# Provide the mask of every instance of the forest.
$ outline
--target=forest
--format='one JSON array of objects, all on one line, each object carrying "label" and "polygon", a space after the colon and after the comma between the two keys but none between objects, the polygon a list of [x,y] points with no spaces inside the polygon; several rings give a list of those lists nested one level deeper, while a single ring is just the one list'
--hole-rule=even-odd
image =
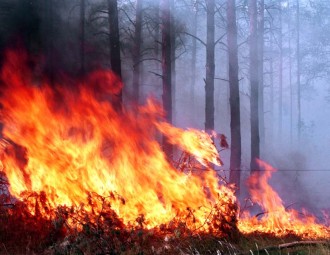
[{"label": "forest", "polygon": [[[330,171],[328,161],[330,98],[330,7],[327,0],[35,0],[0,0],[0,77],[1,133],[0,223],[0,253],[9,254],[63,254],[246,254],[274,254],[283,249],[294,254],[328,254],[330,231],[328,214],[330,210],[328,180]],[[293,250],[306,244],[312,252]],[[270,251],[258,249],[257,242],[270,247]],[[198,235],[208,241],[198,246]],[[29,232],[28,237],[20,238],[27,228]]]}]

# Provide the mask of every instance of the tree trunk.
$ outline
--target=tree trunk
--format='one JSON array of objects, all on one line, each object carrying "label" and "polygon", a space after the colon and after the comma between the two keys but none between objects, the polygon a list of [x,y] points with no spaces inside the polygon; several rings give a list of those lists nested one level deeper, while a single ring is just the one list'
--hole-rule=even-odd
[{"label": "tree trunk", "polygon": [[46,20],[46,24],[45,33],[48,33],[48,35],[45,39],[45,47],[47,59],[46,68],[46,72],[48,76],[51,86],[54,86],[55,81],[55,77],[54,54],[54,41],[53,43],[54,37],[54,15],[53,4],[53,0],[50,0],[45,3],[45,13],[44,20]]},{"label": "tree trunk", "polygon": [[85,0],[81,0],[80,7],[80,74],[83,75],[84,75],[85,71],[85,49],[84,51],[85,45]]},{"label": "tree trunk", "polygon": [[260,147],[261,153],[263,152],[265,145],[265,133],[264,112],[264,8],[265,8],[264,4],[264,0],[260,0],[259,5],[260,5],[259,12],[258,33],[258,62],[259,68],[258,72],[259,78],[259,118],[260,138]]},{"label": "tree trunk", "polygon": [[[112,71],[119,77],[121,78],[121,68],[120,47],[119,32],[118,17],[118,13],[117,0],[108,0],[108,12],[109,30],[110,62]],[[122,91],[121,89],[120,93],[114,96],[112,101],[114,106],[117,111],[121,111],[122,107]]]},{"label": "tree trunk", "polygon": [[278,44],[280,53],[279,60],[279,107],[278,105],[279,109],[278,115],[279,114],[278,118],[279,120],[278,139],[280,142],[282,139],[282,126],[283,104],[283,45],[282,22],[282,7],[280,3],[279,5],[279,17],[280,21],[279,32],[279,40]]},{"label": "tree trunk", "polygon": [[258,81],[258,46],[257,23],[257,0],[249,0],[249,8],[250,30],[249,44],[250,60],[250,87],[251,91],[250,100],[250,110],[251,132],[251,162],[250,164],[251,172],[258,171],[259,167],[256,161],[260,156],[260,141],[259,134],[258,99],[259,86]]},{"label": "tree trunk", "polygon": [[133,60],[133,94],[136,103],[139,103],[140,87],[140,66],[141,56],[142,34],[142,10],[143,0],[137,0],[136,3],[136,10],[135,31],[134,39]]},{"label": "tree trunk", "polygon": [[[171,51],[172,53],[171,46],[172,48],[171,41],[171,35],[170,31],[171,27],[170,8],[170,0],[162,0],[162,25],[161,29],[162,33],[162,63],[163,85],[163,93],[162,97],[163,101],[163,107],[165,111],[166,116],[166,120],[170,123],[172,123],[172,93],[171,58]],[[168,142],[166,137],[163,135],[163,150],[170,159],[173,155],[173,146]]]},{"label": "tree trunk", "polygon": [[[274,111],[274,72],[274,60],[273,53],[272,55],[269,61],[270,61],[269,65],[270,79],[270,109],[271,113],[270,132],[271,138],[270,136],[271,144],[273,144],[274,140],[274,126],[275,122],[274,120],[275,116]],[[273,40],[273,38],[271,35],[270,40],[270,48],[272,52],[274,48]]]},{"label": "tree trunk", "polygon": [[301,127],[302,123],[301,116],[301,72],[301,67],[300,48],[300,11],[299,0],[296,0],[296,16],[297,14],[296,21],[296,26],[297,36],[296,41],[297,61],[297,90],[298,114],[298,142],[300,142],[301,136]]},{"label": "tree trunk", "polygon": [[291,38],[292,34],[291,19],[290,6],[288,6],[289,11],[289,15],[288,19],[289,19],[288,23],[289,37],[289,78],[290,96],[290,142],[292,146],[293,140],[293,95],[292,76],[292,45]]},{"label": "tree trunk", "polygon": [[[271,116],[270,130],[271,140],[270,138],[272,145],[274,141],[274,127],[275,123],[274,118],[275,118],[274,109],[274,61],[273,52],[270,58],[270,98]],[[272,52],[274,48],[273,39],[272,34],[270,37],[270,46],[271,52]]]},{"label": "tree trunk", "polygon": [[172,123],[175,123],[176,109],[176,56],[175,33],[175,20],[174,16],[175,12],[174,13],[175,7],[175,2],[174,0],[170,0],[170,27],[171,47],[171,77],[172,97]]},{"label": "tree trunk", "polygon": [[207,30],[206,63],[206,67],[205,90],[205,130],[208,131],[214,130],[214,87],[215,65],[215,52],[214,54],[215,48],[215,26],[214,22],[215,10],[215,0],[206,0],[207,8]]},{"label": "tree trunk", "polygon": [[229,181],[235,184],[238,189],[240,188],[241,150],[241,142],[240,119],[240,103],[239,90],[238,67],[238,56],[237,37],[236,14],[235,0],[227,0],[227,43],[228,47],[229,77],[230,99],[230,112],[231,120],[230,124],[231,134],[231,143],[230,166],[230,174]]},{"label": "tree trunk", "polygon": [[[160,0],[154,0],[155,4],[155,11],[156,15],[155,20],[156,24],[154,32],[155,42],[155,48],[154,53],[156,58],[158,58],[160,53],[159,54],[160,34],[160,28],[159,24],[161,23],[160,18]],[[158,63],[157,64],[158,66]]]},{"label": "tree trunk", "polygon": [[[191,82],[190,97],[191,103],[190,101],[192,111],[191,112],[191,120],[192,124],[194,122],[195,112],[195,87],[196,81],[195,83],[196,77],[196,66],[197,46],[197,42],[196,38],[192,37],[192,50],[191,69]],[[192,34],[195,36],[197,36],[197,10],[194,11],[192,26],[193,29]]]}]

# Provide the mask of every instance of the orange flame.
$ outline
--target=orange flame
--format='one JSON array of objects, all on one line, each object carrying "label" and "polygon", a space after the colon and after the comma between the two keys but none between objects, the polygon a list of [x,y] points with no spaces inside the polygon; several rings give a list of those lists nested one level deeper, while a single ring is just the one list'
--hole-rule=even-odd
[{"label": "orange flame", "polygon": [[242,233],[250,233],[254,232],[267,233],[271,233],[277,236],[284,236],[290,234],[298,235],[304,238],[330,238],[330,229],[316,222],[316,218],[314,216],[305,214],[303,215],[292,209],[286,209],[283,204],[282,200],[269,184],[268,181],[275,169],[266,163],[260,160],[257,161],[260,166],[266,170],[261,174],[256,173],[251,176],[248,181],[248,184],[253,202],[257,203],[262,208],[264,212],[263,216],[259,219],[256,217],[252,217],[246,213],[242,215],[238,223],[238,227]]},{"label": "orange flame", "polygon": [[[145,106],[139,108],[139,116],[127,110],[120,114],[115,111],[109,102],[112,94],[117,92],[121,85],[117,77],[110,72],[102,71],[93,72],[81,84],[56,84],[56,90],[46,83],[38,84],[39,80],[33,77],[27,65],[28,56],[9,51],[1,76],[4,86],[1,94],[3,133],[6,139],[3,143],[2,164],[10,184],[10,193],[21,199],[24,192],[44,192],[52,208],[59,205],[76,206],[87,203],[89,193],[96,193],[106,197],[115,194],[122,199],[114,199],[111,206],[125,224],[133,224],[139,215],[143,215],[145,219],[145,227],[149,228],[170,222],[173,218],[189,210],[194,211],[195,224],[203,224],[212,209],[212,205],[219,201],[235,201],[232,190],[220,185],[215,171],[204,171],[201,175],[187,174],[177,171],[167,160],[155,138],[156,132],[159,131],[168,137],[170,142],[179,146],[196,157],[204,164],[209,163],[220,164],[219,156],[209,136],[199,130],[182,130],[164,122],[158,112],[162,110],[151,101]],[[70,85],[76,87],[68,89]]]},{"label": "orange flame", "polygon": [[[150,100],[145,107],[138,107],[138,114],[125,110],[120,114],[114,110],[109,102],[113,94],[117,94],[122,86],[120,81],[113,73],[105,71],[96,71],[87,76],[84,81],[77,84],[67,81],[63,84],[56,84],[52,87],[46,82],[42,82],[40,77],[34,77],[32,70],[28,66],[28,56],[21,52],[8,51],[6,57],[6,61],[0,75],[2,83],[0,98],[4,139],[0,141],[1,166],[9,181],[11,194],[19,198],[24,198],[26,192],[42,193],[49,207],[54,208],[61,205],[77,206],[89,204],[90,195],[94,193],[111,198],[111,207],[125,224],[135,224],[139,217],[144,219],[144,227],[151,228],[172,222],[174,218],[187,215],[187,211],[193,215],[193,220],[186,222],[188,228],[206,232],[211,229],[210,214],[219,215],[230,225],[235,221],[236,199],[231,188],[220,184],[216,174],[212,169],[208,169],[209,164],[222,165],[218,153],[210,136],[204,132],[193,129],[184,130],[172,126],[162,120],[162,109]],[[269,186],[268,181],[274,168],[259,160],[260,165],[266,170],[261,176],[254,175],[248,180],[253,201],[259,204],[265,213],[260,219],[245,213],[238,218],[238,228],[243,233],[262,232],[283,236],[287,234],[294,234],[308,238],[330,237],[329,228],[316,223],[316,219],[312,216],[301,217],[297,211],[286,209],[277,193]],[[159,132],[167,137],[168,141],[194,156],[206,169],[200,173],[178,171],[167,160],[159,144],[155,138]],[[221,229],[221,225],[216,221],[214,225]],[[49,210],[42,211],[45,217]]]}]

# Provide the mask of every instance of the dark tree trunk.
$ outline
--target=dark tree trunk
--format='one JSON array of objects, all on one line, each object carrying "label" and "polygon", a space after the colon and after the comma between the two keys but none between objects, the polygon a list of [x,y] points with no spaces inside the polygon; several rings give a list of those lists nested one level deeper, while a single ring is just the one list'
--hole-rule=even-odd
[{"label": "dark tree trunk", "polygon": [[257,0],[249,0],[249,8],[250,30],[249,42],[250,60],[250,87],[251,91],[250,100],[250,110],[251,132],[251,161],[250,166],[251,172],[259,170],[256,160],[260,157],[260,139],[259,134],[258,99],[259,90],[258,75],[258,46],[257,23]]},{"label": "dark tree trunk", "polygon": [[[162,0],[162,29],[161,27],[162,35],[162,64],[163,86],[163,93],[162,97],[163,103],[163,107],[165,111],[166,116],[166,120],[170,123],[172,123],[172,84],[171,61],[171,55],[172,51],[171,46],[172,48],[171,41],[171,31],[170,4],[170,0]],[[169,158],[171,158],[173,154],[173,146],[168,142],[166,137],[163,135],[163,149]]]},{"label": "dark tree trunk", "polygon": [[[118,17],[118,13],[117,0],[108,0],[108,12],[109,30],[110,62],[112,71],[120,78],[121,78],[121,68],[120,47],[119,32]],[[121,93],[119,93],[113,97],[112,101],[114,106],[116,110],[121,111],[122,107],[122,91],[119,92]]]},{"label": "dark tree trunk", "polygon": [[133,95],[136,102],[137,103],[139,103],[140,87],[140,73],[141,69],[140,68],[141,56],[142,34],[142,10],[143,0],[137,0],[136,3],[136,10],[135,31],[134,39],[133,60]]},{"label": "dark tree trunk", "polygon": [[215,25],[214,21],[215,11],[215,0],[206,0],[207,10],[207,25],[206,60],[206,67],[205,90],[205,130],[208,131],[214,130],[214,88],[215,66]]},{"label": "dark tree trunk", "polygon": [[227,0],[227,38],[228,50],[229,72],[230,103],[230,112],[231,120],[230,124],[231,134],[231,144],[230,167],[230,182],[235,184],[238,189],[240,188],[240,180],[241,176],[240,172],[241,166],[241,142],[240,119],[240,103],[239,90],[238,67],[238,59],[237,36],[236,15],[235,4],[235,0]]},{"label": "dark tree trunk", "polygon": [[46,70],[46,72],[50,81],[50,83],[53,87],[55,80],[55,70],[54,61],[54,41],[53,43],[54,37],[54,19],[53,0],[50,0],[45,2],[45,16],[43,17],[46,22],[45,27],[45,31],[48,35],[45,39],[45,53],[47,57]]},{"label": "dark tree trunk", "polygon": [[259,5],[260,5],[259,12],[258,33],[258,62],[259,68],[258,72],[259,78],[259,118],[260,138],[260,149],[262,153],[265,146],[265,133],[264,112],[264,0],[260,0]]},{"label": "dark tree trunk", "polygon": [[80,7],[80,73],[82,76],[85,72],[85,0],[81,0]]},{"label": "dark tree trunk", "polygon": [[154,33],[155,43],[155,47],[154,54],[157,59],[160,53],[159,54],[160,36],[160,28],[159,24],[161,23],[160,18],[160,0],[154,0],[155,4],[155,11],[156,15],[155,20],[156,23]]},{"label": "dark tree trunk", "polygon": [[175,123],[176,109],[176,46],[175,42],[176,38],[175,29],[175,17],[174,19],[175,11],[174,13],[175,7],[175,2],[174,0],[170,0],[170,27],[171,47],[171,77],[172,97],[172,122]]}]

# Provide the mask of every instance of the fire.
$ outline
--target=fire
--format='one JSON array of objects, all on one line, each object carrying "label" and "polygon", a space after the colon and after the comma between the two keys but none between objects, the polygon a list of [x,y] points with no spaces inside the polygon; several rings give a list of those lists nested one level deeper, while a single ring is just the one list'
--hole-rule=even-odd
[{"label": "fire", "polygon": [[62,205],[71,206],[80,206],[88,203],[89,195],[94,194],[112,198],[111,207],[126,224],[134,224],[139,216],[144,215],[144,227],[149,228],[168,223],[176,217],[183,217],[190,212],[194,218],[189,227],[193,229],[204,225],[215,205],[222,204],[217,208],[225,214],[230,209],[225,205],[235,203],[234,191],[220,184],[216,174],[211,168],[198,175],[177,171],[168,161],[155,137],[158,131],[168,137],[170,142],[195,156],[204,166],[209,163],[220,164],[219,156],[209,136],[198,130],[185,130],[174,127],[162,120],[160,107],[150,101],[146,106],[138,108],[138,115],[128,110],[119,113],[114,110],[109,101],[122,85],[116,75],[106,71],[95,71],[78,84],[55,84],[54,89],[39,77],[33,77],[32,71],[28,67],[28,56],[9,50],[1,75],[4,86],[1,93],[3,132],[4,136],[1,159],[4,171],[9,181],[11,194],[19,198],[24,198],[24,194],[28,192],[44,193],[51,208]]},{"label": "fire", "polygon": [[[121,82],[113,73],[106,71],[94,71],[78,83],[67,79],[63,84],[50,84],[41,77],[35,76],[29,65],[29,58],[25,53],[9,51],[0,74],[3,87],[0,92],[1,113],[0,118],[3,125],[3,138],[0,142],[0,165],[9,180],[11,194],[19,199],[25,199],[27,195],[39,194],[45,209],[37,211],[45,217],[54,209],[63,206],[79,208],[83,207],[86,213],[101,211],[103,205],[91,200],[92,196],[110,199],[111,208],[126,226],[142,224],[144,228],[152,228],[183,220],[189,229],[195,231],[224,231],[236,224],[241,233],[269,233],[279,236],[293,234],[306,238],[330,237],[329,228],[317,223],[313,216],[301,216],[296,210],[287,210],[276,192],[269,186],[268,181],[274,168],[259,160],[260,165],[266,170],[263,174],[251,176],[248,183],[253,201],[263,209],[264,213],[259,219],[246,213],[237,216],[236,198],[230,186],[221,184],[217,175],[209,165],[221,165],[221,161],[210,134],[194,129],[183,130],[164,122],[161,107],[152,101],[134,111],[125,109],[119,114],[109,102],[122,86]],[[159,133],[167,137],[169,142],[177,146],[200,162],[203,171],[179,171],[169,162],[156,138]],[[31,203],[30,210],[32,214],[36,212],[36,203]]]},{"label": "fire", "polygon": [[306,213],[302,216],[300,213],[293,209],[286,209],[280,197],[272,188],[269,184],[268,181],[275,169],[263,161],[259,160],[258,162],[261,168],[265,170],[262,174],[254,174],[249,178],[248,183],[252,200],[262,208],[264,213],[260,219],[256,217],[252,217],[247,213],[242,215],[238,223],[238,227],[242,233],[250,233],[255,232],[275,234],[277,236],[284,236],[289,234],[293,234],[305,238],[330,238],[330,229],[324,225],[318,224],[315,217]]}]

